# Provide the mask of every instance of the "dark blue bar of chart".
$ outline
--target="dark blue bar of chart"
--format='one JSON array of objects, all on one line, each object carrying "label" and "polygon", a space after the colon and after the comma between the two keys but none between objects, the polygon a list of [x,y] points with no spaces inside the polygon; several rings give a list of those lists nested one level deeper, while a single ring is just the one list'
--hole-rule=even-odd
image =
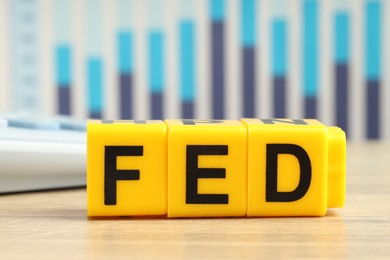
[{"label": "dark blue bar of chart", "polygon": [[317,62],[318,50],[318,4],[317,0],[304,0],[303,5],[303,83],[305,100],[304,104],[305,118],[317,118],[317,104],[318,82],[318,66]]},{"label": "dark blue bar of chart", "polygon": [[133,76],[132,74],[133,70],[132,47],[132,40],[130,32],[123,31],[118,34],[117,45],[117,57],[119,73],[119,89],[120,111],[120,117],[123,119],[130,119],[133,117],[132,106],[133,84]]},{"label": "dark blue bar of chart", "polygon": [[285,118],[286,116],[286,77],[282,76],[274,76],[273,80],[274,98],[274,117],[277,118]]},{"label": "dark blue bar of chart", "polygon": [[335,76],[336,98],[336,122],[337,126],[341,127],[345,132],[348,136],[348,106],[349,72],[349,67],[347,63],[336,63],[335,68]]},{"label": "dark blue bar of chart", "polygon": [[242,53],[242,61],[243,97],[243,113],[244,117],[255,117],[256,105],[256,76],[256,51],[255,47],[256,43],[256,4],[255,0],[241,0],[241,31]]},{"label": "dark blue bar of chart", "polygon": [[278,118],[282,118],[286,117],[286,87],[287,79],[286,81],[287,61],[287,26],[285,20],[278,19],[272,22],[272,60],[273,82],[273,93],[274,117]]},{"label": "dark blue bar of chart", "polygon": [[375,80],[369,80],[367,83],[367,96],[366,100],[367,108],[367,138],[370,139],[378,139],[380,136],[380,128],[379,130],[380,124],[379,125],[380,117],[380,111],[379,107],[380,93],[380,82]]},{"label": "dark blue bar of chart", "polygon": [[337,12],[334,18],[334,48],[335,68],[334,70],[335,76],[336,114],[335,112],[336,120],[336,124],[344,130],[348,137],[348,106],[349,72],[349,15],[345,12]]},{"label": "dark blue bar of chart", "polygon": [[225,35],[225,24],[224,20],[225,4],[223,0],[211,0],[211,57],[211,70],[212,84],[213,118],[219,119],[223,119],[225,117],[224,108],[225,84],[225,70],[224,72],[225,56],[224,54],[225,50],[225,45],[224,41]]},{"label": "dark blue bar of chart", "polygon": [[102,118],[103,100],[103,64],[101,59],[97,57],[92,57],[87,60],[88,86],[88,99],[89,117],[92,118],[98,119]]},{"label": "dark blue bar of chart", "polygon": [[61,45],[56,48],[56,58],[57,80],[58,113],[61,115],[71,115],[71,82],[72,78],[71,73],[71,51],[69,46],[65,45]]},{"label": "dark blue bar of chart", "polygon": [[120,105],[120,118],[123,119],[130,119],[133,117],[132,106],[131,98],[133,94],[133,77],[132,73],[120,73],[119,77],[120,91],[119,95]]},{"label": "dark blue bar of chart", "polygon": [[256,107],[255,101],[256,97],[255,92],[255,76],[256,72],[255,59],[255,48],[248,47],[244,47],[242,54],[242,65],[243,85],[244,89],[243,102],[243,106],[244,112],[243,110],[244,117],[255,117],[255,113]]},{"label": "dark blue bar of chart", "polygon": [[161,92],[152,92],[151,95],[151,113],[152,119],[163,119],[163,96]]},{"label": "dark blue bar of chart", "polygon": [[317,112],[317,97],[315,96],[306,96],[304,101],[305,115],[306,118],[316,118]]},{"label": "dark blue bar of chart", "polygon": [[163,102],[164,74],[164,47],[163,36],[162,32],[158,31],[152,31],[149,35],[148,43],[149,47],[149,80],[151,96],[150,100],[151,102],[151,115],[152,119],[163,119]]},{"label": "dark blue bar of chart", "polygon": [[365,7],[365,58],[366,62],[365,66],[366,78],[366,96],[367,94],[366,103],[367,108],[366,117],[367,115],[366,122],[367,123],[366,130],[367,139],[380,139],[380,94],[381,62],[381,10],[382,6],[380,1],[367,1]]},{"label": "dark blue bar of chart", "polygon": [[182,118],[194,118],[194,105],[195,83],[195,32],[194,23],[191,21],[181,21],[179,30],[180,44],[180,82],[181,98],[182,114]]}]

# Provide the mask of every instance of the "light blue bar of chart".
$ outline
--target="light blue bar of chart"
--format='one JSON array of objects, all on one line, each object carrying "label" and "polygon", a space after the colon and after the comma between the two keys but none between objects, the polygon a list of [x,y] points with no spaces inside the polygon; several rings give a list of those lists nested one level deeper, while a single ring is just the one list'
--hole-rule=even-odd
[{"label": "light blue bar of chart", "polygon": [[194,99],[195,81],[195,34],[194,23],[191,21],[182,21],[180,24],[180,56],[181,78],[180,82],[181,92],[181,97],[183,101],[191,101]]},{"label": "light blue bar of chart", "polygon": [[[40,54],[39,41],[40,37],[39,26],[39,2],[36,0],[25,1],[21,0],[8,1],[9,11],[10,27],[8,31],[10,40],[10,70],[12,74],[11,88],[13,101],[12,104],[12,110],[19,112],[21,111],[36,112],[40,112],[42,101],[40,91]],[[6,57],[0,57],[2,60]],[[1,41],[7,40],[2,38]]]},{"label": "light blue bar of chart", "polygon": [[104,12],[102,0],[86,0],[85,11],[86,24],[85,25],[86,48],[88,54],[91,56],[101,55],[102,51],[103,51],[102,46],[103,39],[102,35],[103,17]]},{"label": "light blue bar of chart", "polygon": [[272,68],[274,76],[285,76],[287,68],[287,31],[286,27],[287,27],[286,21],[281,19],[277,19],[272,22]]},{"label": "light blue bar of chart", "polygon": [[335,14],[334,21],[334,37],[335,41],[334,56],[336,60],[337,63],[345,63],[348,61],[349,57],[349,26],[350,28],[349,22],[350,22],[348,13],[346,12],[338,12]]},{"label": "light blue bar of chart", "polygon": [[210,0],[210,5],[211,17],[213,21],[220,21],[224,19],[225,13],[225,1],[223,0]]},{"label": "light blue bar of chart", "polygon": [[116,15],[117,25],[121,31],[124,28],[128,29],[133,25],[134,17],[136,14],[135,7],[138,1],[139,0],[115,0],[116,2],[116,9],[115,11]]},{"label": "light blue bar of chart", "polygon": [[133,60],[132,53],[133,45],[132,36],[130,32],[128,31],[122,31],[118,33],[117,45],[118,57],[117,55],[118,66],[120,73],[129,73],[133,71]]},{"label": "light blue bar of chart", "polygon": [[382,18],[381,9],[382,5],[380,1],[367,1],[365,7],[365,60],[366,58],[365,70],[366,76],[368,80],[379,80],[381,73],[381,22]]},{"label": "light blue bar of chart", "polygon": [[160,31],[153,31],[149,33],[148,41],[149,61],[149,77],[150,89],[152,93],[162,93],[164,85],[164,50],[163,33]]},{"label": "light blue bar of chart", "polygon": [[86,59],[87,67],[87,83],[88,88],[87,95],[88,107],[90,116],[99,117],[102,115],[104,108],[104,104],[103,100],[104,94],[104,68],[103,66],[104,62],[102,57],[103,51],[103,36],[102,34],[103,18],[104,13],[102,0],[85,0],[84,12],[85,14],[85,45],[87,61]]},{"label": "light blue bar of chart", "polygon": [[[188,19],[193,18],[196,13],[197,9],[197,0],[181,0],[177,1],[177,5],[178,3],[177,9],[182,20],[183,19]],[[207,0],[209,1],[211,0]]]},{"label": "light blue bar of chart", "polygon": [[97,57],[90,57],[87,62],[88,82],[88,101],[90,113],[91,112],[101,113],[103,106],[103,83],[102,85],[103,79],[103,63],[101,59]]},{"label": "light blue bar of chart", "polygon": [[54,37],[56,43],[66,43],[70,41],[71,37],[71,22],[70,22],[72,18],[71,11],[71,1],[63,0],[55,0],[53,1],[54,13],[53,17],[54,23],[54,29],[53,33]]},{"label": "light blue bar of chart", "polygon": [[242,39],[241,40],[244,47],[252,47],[255,45],[256,39],[256,4],[255,0],[241,0],[241,35]]},{"label": "light blue bar of chart", "polygon": [[146,19],[148,26],[154,30],[160,30],[162,25],[163,25],[165,20],[167,16],[167,12],[166,12],[170,7],[168,3],[167,5],[167,1],[157,0],[146,0],[148,1],[142,0],[147,3],[146,7],[147,13],[147,17]]},{"label": "light blue bar of chart", "polygon": [[61,87],[69,87],[72,80],[71,65],[71,50],[70,46],[66,45],[60,45],[56,47],[56,52],[57,78],[57,82],[60,88]]},{"label": "light blue bar of chart", "polygon": [[303,56],[303,71],[304,91],[306,97],[316,97],[318,90],[318,59],[318,17],[318,4],[317,0],[304,0],[303,5]]}]

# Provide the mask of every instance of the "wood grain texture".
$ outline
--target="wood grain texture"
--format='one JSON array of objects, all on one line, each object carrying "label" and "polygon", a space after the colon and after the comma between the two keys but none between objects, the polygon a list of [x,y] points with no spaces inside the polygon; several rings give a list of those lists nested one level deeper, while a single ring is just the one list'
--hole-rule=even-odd
[{"label": "wood grain texture", "polygon": [[338,258],[390,258],[390,145],[370,143],[370,144],[348,144],[347,203],[344,209],[329,210],[327,216],[318,218],[246,218],[198,219],[121,218],[111,219],[88,220],[86,216],[86,193],[84,189],[75,190],[31,193],[0,196],[0,259],[105,259],[109,257],[138,258],[191,258],[195,259],[214,258],[229,259],[246,258],[250,259],[269,258],[301,258],[305,257]]}]

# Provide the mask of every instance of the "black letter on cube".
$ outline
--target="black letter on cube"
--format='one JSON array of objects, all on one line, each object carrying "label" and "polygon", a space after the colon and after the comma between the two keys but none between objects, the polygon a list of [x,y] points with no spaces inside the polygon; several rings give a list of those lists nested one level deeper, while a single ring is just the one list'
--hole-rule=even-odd
[{"label": "black letter on cube", "polygon": [[186,204],[228,204],[228,194],[198,194],[198,178],[226,178],[226,170],[223,168],[198,168],[198,155],[228,155],[228,145],[187,145],[186,164]]},{"label": "black letter on cube", "polygon": [[104,193],[104,200],[105,205],[116,205],[117,203],[116,198],[117,190],[117,180],[140,180],[140,175],[139,170],[117,170],[117,156],[143,156],[143,146],[105,146],[105,170]]},{"label": "black letter on cube", "polygon": [[[298,200],[304,196],[308,190],[311,182],[311,178],[312,172],[310,159],[306,151],[301,147],[297,145],[293,144],[267,144],[266,167],[266,202],[289,202]],[[298,159],[300,167],[300,178],[299,183],[295,190],[288,192],[277,192],[277,177],[278,154],[289,154],[294,155]]]}]

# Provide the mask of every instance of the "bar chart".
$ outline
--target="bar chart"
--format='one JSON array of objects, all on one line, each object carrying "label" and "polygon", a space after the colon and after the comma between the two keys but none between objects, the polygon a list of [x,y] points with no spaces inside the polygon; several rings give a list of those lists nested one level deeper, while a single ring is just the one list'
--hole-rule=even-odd
[{"label": "bar chart", "polygon": [[2,113],[27,113],[50,116],[57,115],[74,116],[79,118],[132,119],[196,118],[211,119],[254,117],[282,118],[287,117],[317,118],[328,124],[337,125],[344,129],[351,140],[390,140],[390,119],[387,110],[390,100],[390,79],[386,76],[390,69],[390,27],[387,17],[390,13],[390,2],[383,0],[151,0],[144,1],[128,0],[5,0],[1,4],[0,35],[4,42],[0,46],[0,53],[8,55],[0,58],[0,89],[3,95]]}]

